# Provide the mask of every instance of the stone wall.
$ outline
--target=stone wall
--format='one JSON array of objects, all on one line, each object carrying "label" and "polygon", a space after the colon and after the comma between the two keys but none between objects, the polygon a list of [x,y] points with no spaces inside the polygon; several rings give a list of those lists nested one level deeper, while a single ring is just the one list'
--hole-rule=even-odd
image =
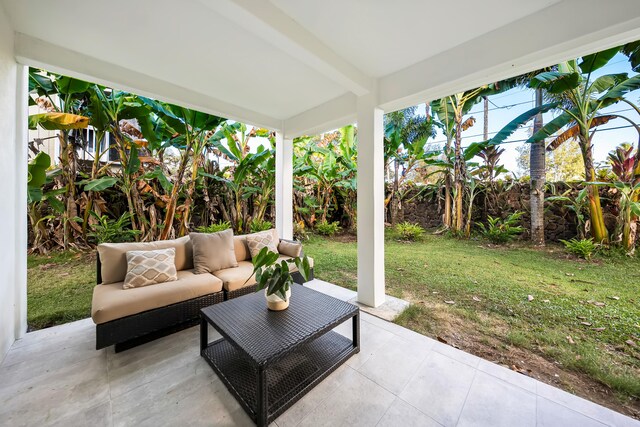
[{"label": "stone wall", "polygon": [[[494,183],[494,190],[481,189],[474,202],[473,222],[485,222],[487,216],[504,217],[516,211],[523,211],[522,224],[527,230],[522,237],[527,238],[530,220],[529,209],[530,188],[529,183],[509,182]],[[428,186],[418,186],[408,192],[402,203],[399,220],[417,223],[428,229],[441,227],[444,207],[444,188],[436,188]],[[569,239],[577,236],[577,222],[575,213],[562,202],[545,202],[545,235],[547,240],[554,241],[561,239]],[[609,230],[614,229],[617,213],[617,195],[615,190],[601,188],[601,200],[605,215],[605,221]],[[565,191],[570,190],[570,197],[575,198],[582,187],[559,182],[560,183],[549,183],[546,197],[553,195],[562,195]]]}]

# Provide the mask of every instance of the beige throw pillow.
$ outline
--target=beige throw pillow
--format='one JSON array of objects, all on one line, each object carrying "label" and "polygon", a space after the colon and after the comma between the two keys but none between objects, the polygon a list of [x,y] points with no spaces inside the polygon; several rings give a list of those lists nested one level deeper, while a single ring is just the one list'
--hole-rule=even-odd
[{"label": "beige throw pillow", "polygon": [[233,231],[230,229],[219,232],[213,233],[189,233],[192,242],[193,248],[194,274],[212,273],[216,271],[228,268],[237,267],[238,265],[235,254],[234,247]]},{"label": "beige throw pillow", "polygon": [[272,229],[265,231],[246,235],[246,241],[252,258],[258,255],[259,252],[266,246],[270,252],[278,253],[278,246],[279,240],[276,229]]},{"label": "beige throw pillow", "polygon": [[288,256],[295,258],[300,256],[302,252],[302,244],[298,242],[289,240],[281,240],[278,246],[278,250],[280,254]]},{"label": "beige throw pillow", "polygon": [[177,280],[177,272],[175,264],[175,248],[167,248],[148,251],[130,251],[126,252],[127,264],[127,273],[124,281],[123,288],[126,289],[141,287]]}]

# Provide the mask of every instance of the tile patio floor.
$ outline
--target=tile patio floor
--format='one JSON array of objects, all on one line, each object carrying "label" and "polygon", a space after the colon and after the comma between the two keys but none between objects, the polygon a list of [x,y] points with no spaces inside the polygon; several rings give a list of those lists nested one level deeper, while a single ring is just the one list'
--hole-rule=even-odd
[{"label": "tile patio floor", "polygon": [[[639,422],[565,392],[448,346],[363,312],[361,318],[361,352],[332,374],[275,421],[276,426],[526,426],[640,426]],[[156,426],[189,425],[249,426],[253,423],[198,353],[199,335],[197,327],[189,329],[119,354],[110,349],[98,351],[94,350],[94,327],[90,319],[30,333],[15,343],[0,366],[0,426],[43,425],[70,426]],[[345,300],[353,298],[353,292],[315,280],[310,286]],[[337,329],[348,336],[351,332],[349,322]]]}]

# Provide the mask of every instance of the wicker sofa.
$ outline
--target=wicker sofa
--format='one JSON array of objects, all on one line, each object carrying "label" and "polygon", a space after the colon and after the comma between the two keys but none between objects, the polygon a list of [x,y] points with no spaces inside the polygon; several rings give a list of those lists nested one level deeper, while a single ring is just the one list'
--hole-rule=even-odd
[{"label": "wicker sofa", "polygon": [[[107,243],[98,246],[97,263],[97,284],[94,288],[92,304],[92,318],[96,326],[96,348],[101,349],[113,345],[118,352],[197,324],[201,308],[256,291],[256,281],[251,275],[253,268],[245,235],[234,236],[234,251],[239,266],[217,271],[212,274],[193,274],[193,250],[189,236],[173,240],[138,243]],[[179,280],[139,288],[123,289],[123,282],[127,272],[126,252],[132,251],[164,249],[175,248],[175,262]],[[280,239],[279,252],[288,252],[284,249],[296,242]],[[292,263],[292,276],[296,282],[303,283],[302,277]],[[287,254],[282,253],[280,259],[291,258]]]}]

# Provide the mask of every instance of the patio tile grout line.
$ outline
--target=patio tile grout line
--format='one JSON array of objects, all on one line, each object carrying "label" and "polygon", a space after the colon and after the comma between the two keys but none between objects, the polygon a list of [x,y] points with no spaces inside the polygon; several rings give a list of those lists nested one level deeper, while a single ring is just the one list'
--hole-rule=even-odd
[{"label": "patio tile grout line", "polygon": [[[559,401],[553,400],[546,397],[540,395],[536,393],[536,410],[537,408],[537,402],[538,398],[540,398],[564,407],[564,408],[588,418],[606,426],[612,427],[616,427],[616,425],[604,420],[596,418],[577,409],[570,407]],[[635,419],[606,407],[587,400],[588,404],[592,404],[604,409],[631,419],[631,420],[636,421]],[[582,399],[581,397],[568,393],[575,397]],[[558,388],[561,391],[565,391]]]},{"label": "patio tile grout line", "polygon": [[110,418],[110,423],[111,427],[113,427],[114,423],[113,401],[111,385],[111,374],[109,364],[110,355],[108,350],[105,350],[106,359],[107,381],[108,386],[109,390],[109,409],[111,417]]},{"label": "patio tile grout line", "polygon": [[457,426],[460,420],[461,416],[464,411],[470,392],[476,380],[478,371],[479,370],[475,369],[473,378],[465,396],[465,398],[455,423],[454,425]]}]

